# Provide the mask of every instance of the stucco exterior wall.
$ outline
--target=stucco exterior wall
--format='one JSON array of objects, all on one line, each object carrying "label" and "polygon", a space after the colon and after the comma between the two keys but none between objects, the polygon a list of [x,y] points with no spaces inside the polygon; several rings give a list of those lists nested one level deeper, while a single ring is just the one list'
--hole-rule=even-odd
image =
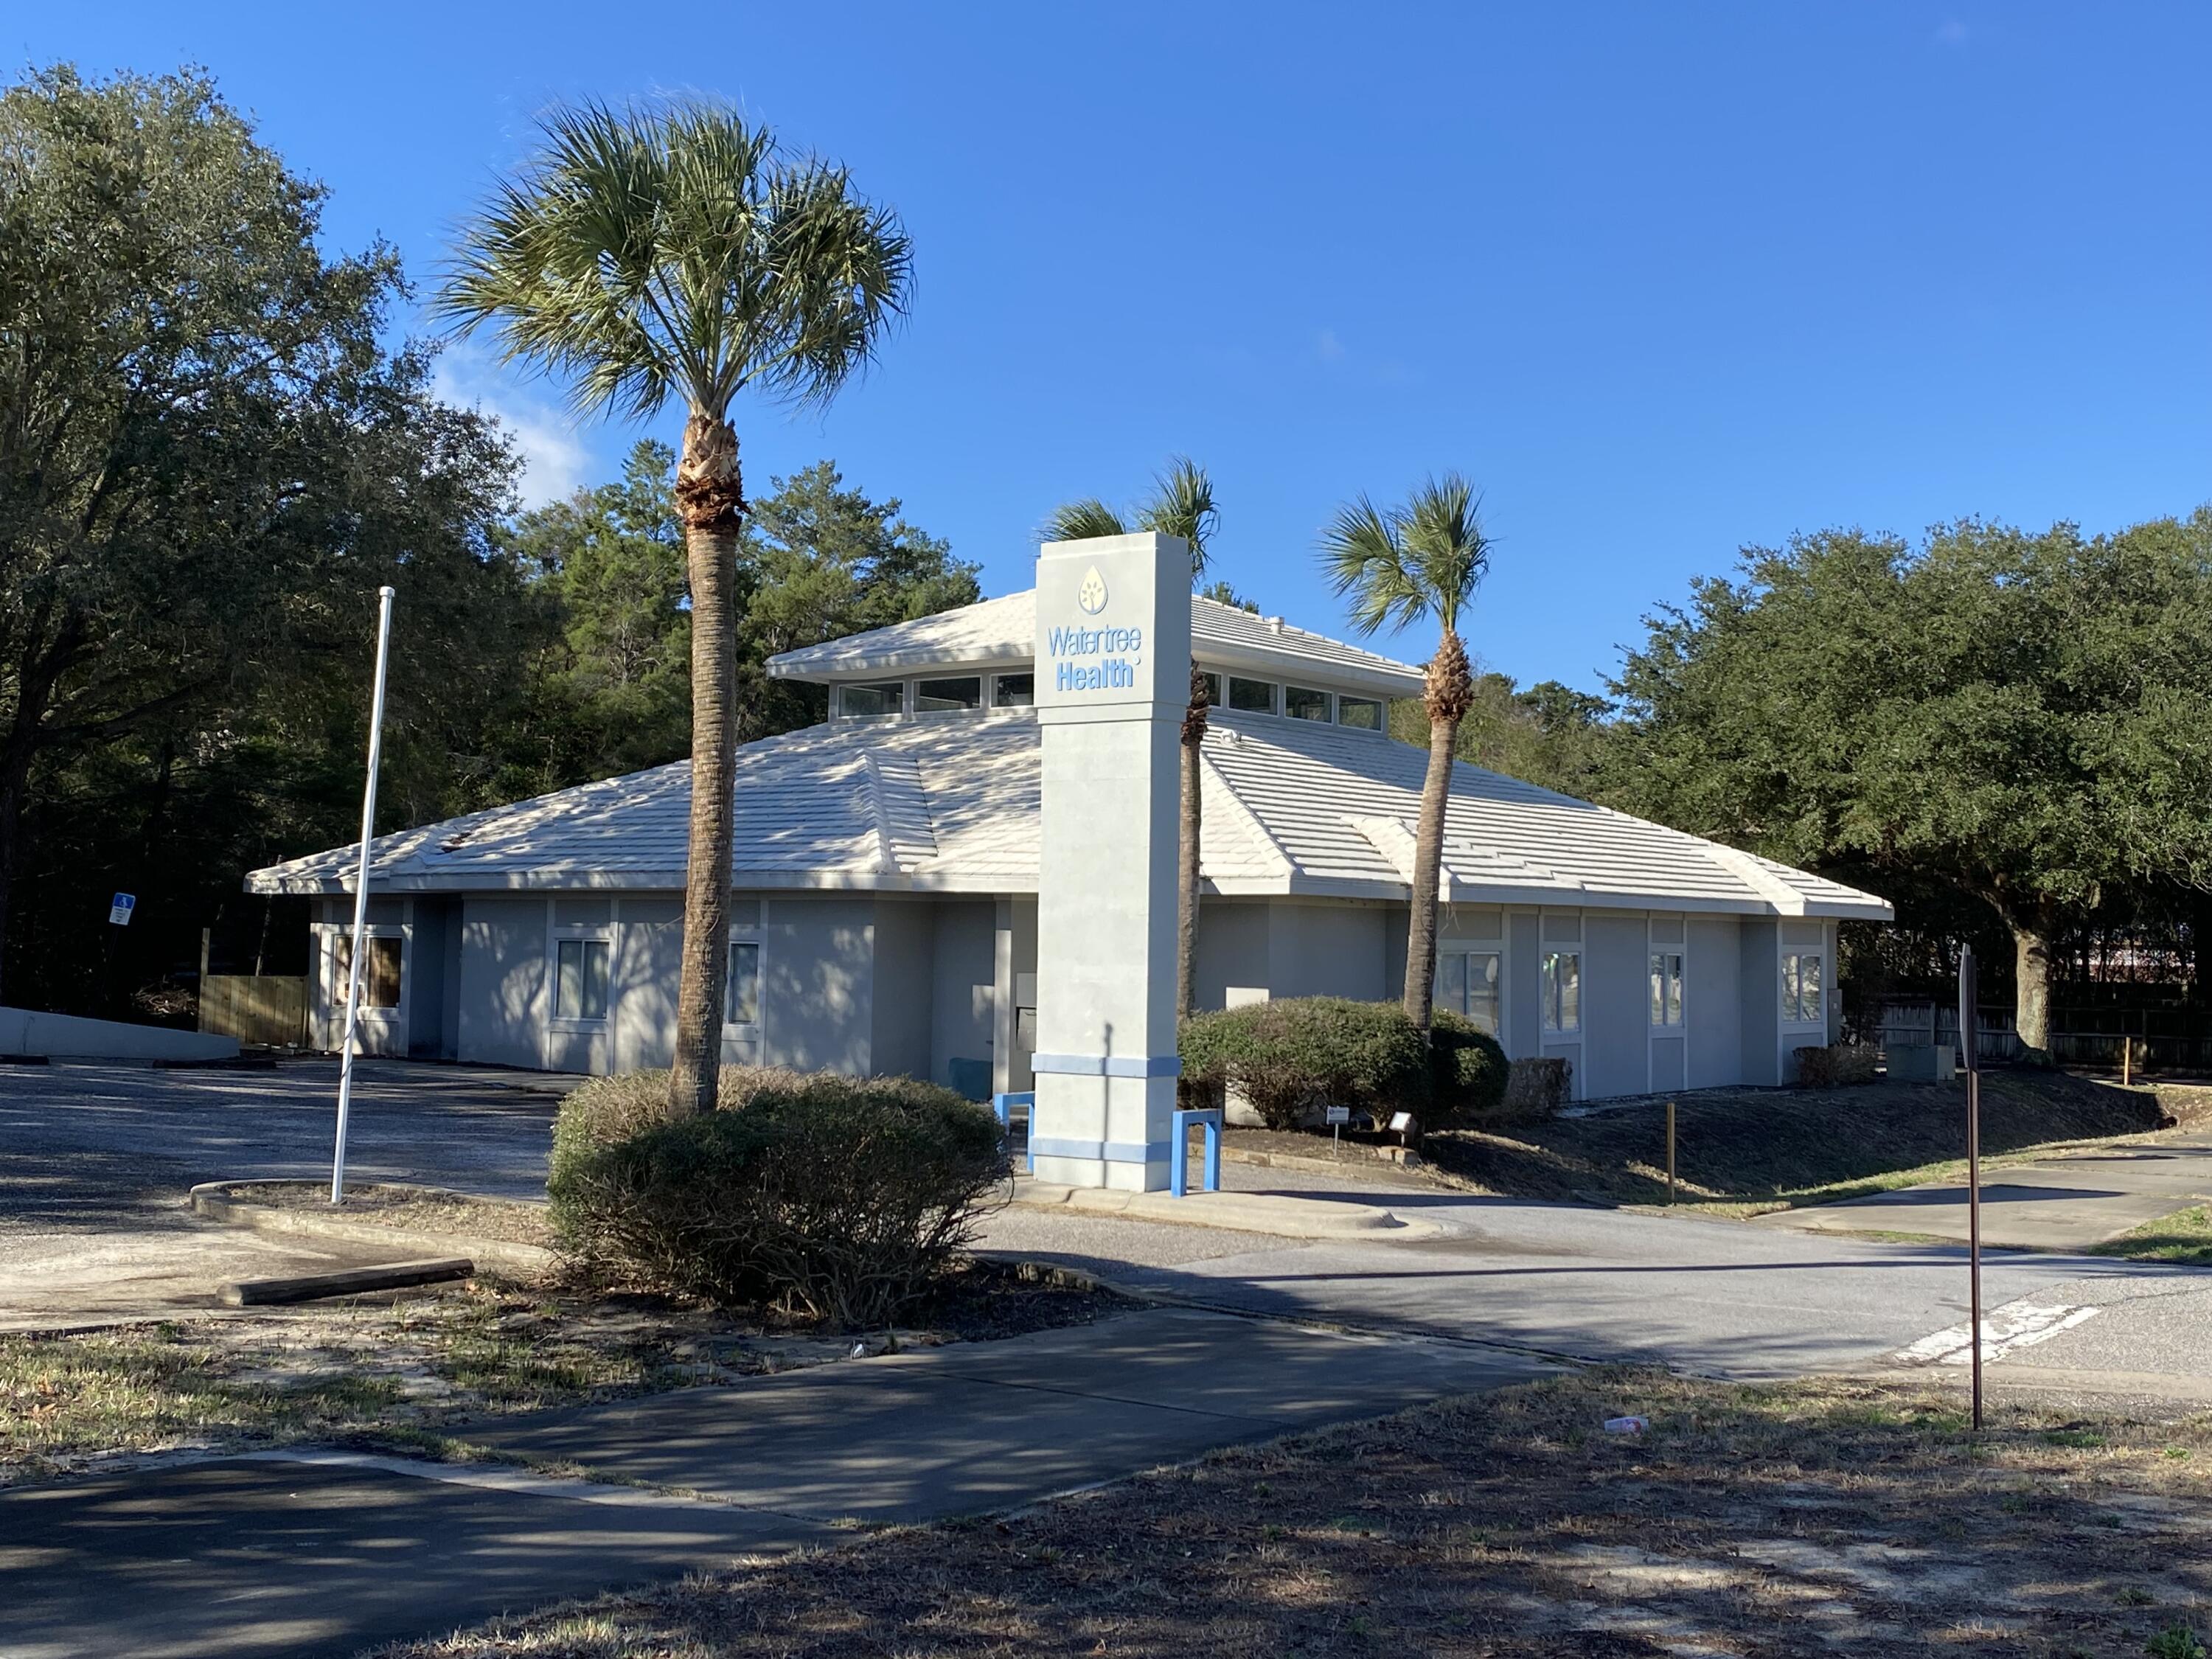
[{"label": "stucco exterior wall", "polygon": [[1379,908],[1353,903],[1275,899],[1267,902],[1268,969],[1266,981],[1274,997],[1324,995],[1376,1001],[1385,996],[1384,950],[1386,933]]},{"label": "stucco exterior wall", "polygon": [[1648,924],[1644,915],[1591,911],[1583,915],[1583,1008],[1584,1073],[1583,1097],[1595,1098],[1645,1093],[1650,1088],[1650,1036],[1648,981]]},{"label": "stucco exterior wall", "polygon": [[858,1075],[871,1074],[875,901],[869,897],[804,896],[767,899],[763,921],[763,1025],[766,1063],[803,1070],[828,1069]]},{"label": "stucco exterior wall", "polygon": [[1686,925],[1685,1003],[1687,1019],[1688,1087],[1720,1086],[1741,1081],[1743,1060],[1742,952],[1737,917],[1692,917]]},{"label": "stucco exterior wall", "polygon": [[996,918],[994,902],[988,901],[945,901],[934,905],[929,988],[931,1013],[927,1077],[953,1087],[952,1061],[957,1059],[992,1066],[995,1053],[996,972]]},{"label": "stucco exterior wall", "polygon": [[545,1065],[543,1038],[547,1016],[547,905],[544,897],[468,895],[462,903],[459,1050],[462,1060],[538,1069]]}]

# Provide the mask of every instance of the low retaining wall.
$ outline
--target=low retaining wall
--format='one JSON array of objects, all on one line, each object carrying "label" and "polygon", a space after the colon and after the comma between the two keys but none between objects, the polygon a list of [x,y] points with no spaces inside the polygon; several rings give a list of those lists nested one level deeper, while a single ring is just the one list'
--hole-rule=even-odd
[{"label": "low retaining wall", "polygon": [[232,1036],[0,1006],[0,1054],[145,1061],[204,1061],[236,1059],[240,1053],[240,1042]]}]

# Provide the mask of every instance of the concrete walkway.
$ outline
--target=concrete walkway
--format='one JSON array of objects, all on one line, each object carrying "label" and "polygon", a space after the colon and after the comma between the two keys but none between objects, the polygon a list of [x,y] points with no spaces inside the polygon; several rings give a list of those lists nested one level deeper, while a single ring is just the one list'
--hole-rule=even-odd
[{"label": "concrete walkway", "polygon": [[1528,1378],[1543,1368],[1521,1357],[1454,1343],[1348,1336],[1194,1311],[1157,1310],[997,1343],[957,1345],[519,1420],[471,1437],[511,1452],[567,1460],[617,1486],[540,1480],[507,1467],[435,1465],[299,1452],[215,1459],[60,1486],[0,1493],[0,1655],[8,1659],[349,1654],[375,1642],[429,1633],[560,1599],[850,1537],[853,1524],[918,1522],[1007,1509],[1231,1444]]},{"label": "concrete walkway", "polygon": [[[1992,1246],[2051,1250],[2079,1250],[2098,1244],[2212,1197],[2212,1139],[2197,1130],[1985,1170],[1982,1186],[1982,1237]],[[1908,1188],[1846,1202],[1776,1212],[1758,1218],[1762,1226],[1825,1233],[1900,1232],[1965,1243],[1968,1231],[1968,1195],[1963,1179]]]}]

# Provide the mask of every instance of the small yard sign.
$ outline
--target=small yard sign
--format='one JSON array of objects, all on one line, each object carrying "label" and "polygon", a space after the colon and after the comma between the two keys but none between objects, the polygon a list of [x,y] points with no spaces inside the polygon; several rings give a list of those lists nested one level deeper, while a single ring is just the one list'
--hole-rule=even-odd
[{"label": "small yard sign", "polygon": [[1351,1108],[1342,1105],[1330,1105],[1326,1107],[1326,1121],[1330,1126],[1346,1125],[1351,1121]]},{"label": "small yard sign", "polygon": [[112,896],[108,919],[112,925],[129,926],[135,907],[135,895],[125,892],[117,892]]}]

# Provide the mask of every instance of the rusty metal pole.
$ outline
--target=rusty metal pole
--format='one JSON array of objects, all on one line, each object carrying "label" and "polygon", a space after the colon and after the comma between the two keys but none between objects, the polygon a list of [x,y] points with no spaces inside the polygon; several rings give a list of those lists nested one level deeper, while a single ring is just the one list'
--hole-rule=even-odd
[{"label": "rusty metal pole", "polygon": [[1960,1048],[1966,1065],[1966,1130],[1969,1196],[1970,1333],[1972,1364],[1972,1425],[1977,1434],[1983,1429],[1983,1320],[1982,1316],[1978,1139],[1979,1075],[1977,971],[1972,945],[1962,946],[1960,970]]},{"label": "rusty metal pole", "polygon": [[1666,1147],[1668,1191],[1668,1202],[1670,1206],[1676,1202],[1676,1103],[1670,1099],[1666,1103]]}]

